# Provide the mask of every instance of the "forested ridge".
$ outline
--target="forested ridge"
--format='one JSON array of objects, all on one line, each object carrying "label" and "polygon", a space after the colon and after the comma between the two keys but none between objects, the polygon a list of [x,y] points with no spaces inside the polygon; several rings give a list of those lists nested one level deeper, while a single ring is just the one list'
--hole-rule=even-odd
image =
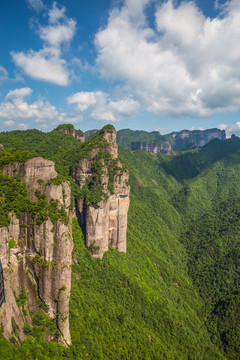
[{"label": "forested ridge", "polygon": [[[42,338],[42,331],[52,326],[43,315],[35,320],[33,330],[27,328],[28,338],[21,345],[10,344],[0,336],[0,359],[7,359],[160,359],[240,359],[240,303],[239,299],[240,263],[239,241],[240,209],[240,138],[221,141],[215,139],[204,147],[166,156],[119,148],[119,159],[129,169],[131,190],[128,220],[128,241],[126,254],[111,249],[102,259],[92,259],[91,254],[85,247],[83,234],[76,219],[73,220],[73,238],[74,242],[72,284],[70,307],[70,327],[73,345],[67,348],[52,342],[47,344]],[[84,145],[71,136],[55,130],[49,133],[43,133],[37,130],[0,133],[0,141],[5,147],[1,158],[12,156],[19,160],[17,156],[29,158],[35,154],[54,161],[59,174],[70,180],[71,166],[83,156],[85,148],[94,147],[102,134],[97,133],[88,139],[89,143]],[[10,183],[21,188],[23,200],[25,193],[17,178]],[[73,196],[77,196],[77,190],[72,181]]]}]

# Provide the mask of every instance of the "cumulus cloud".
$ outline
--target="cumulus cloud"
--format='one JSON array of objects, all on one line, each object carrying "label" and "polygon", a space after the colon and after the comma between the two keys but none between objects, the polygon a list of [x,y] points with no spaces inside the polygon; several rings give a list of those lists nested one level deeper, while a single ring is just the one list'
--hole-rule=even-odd
[{"label": "cumulus cloud", "polygon": [[28,87],[24,87],[26,88],[21,88],[9,91],[7,95],[6,94],[6,99],[13,98],[19,98],[21,99],[31,94],[32,93],[32,89]]},{"label": "cumulus cloud", "polygon": [[22,52],[12,52],[11,54],[15,64],[21,68],[27,75],[35,79],[57,84],[57,85],[64,86],[68,84],[70,80],[70,73],[67,66],[67,62],[62,57],[63,52],[61,46],[61,45],[70,43],[76,31],[76,24],[75,20],[68,18],[65,14],[65,7],[58,7],[56,2],[54,2],[51,9],[48,12],[48,26],[39,26],[38,33],[43,42],[43,48],[38,51],[35,51],[31,49],[26,53]]},{"label": "cumulus cloud", "polygon": [[136,115],[140,108],[140,104],[136,101],[130,98],[124,98],[117,100],[112,99],[110,95],[101,91],[94,92],[79,92],[69,96],[67,100],[69,104],[75,105],[76,110],[82,112],[91,109],[90,116],[94,119],[100,121],[115,122],[119,121],[124,118],[129,117]]},{"label": "cumulus cloud", "polygon": [[116,101],[110,101],[104,105],[103,106],[97,107],[93,110],[91,114],[92,118],[93,118],[99,121],[116,122],[117,122],[125,118],[128,118],[133,116],[136,115],[140,108],[140,104],[136,101],[132,99],[127,98]]},{"label": "cumulus cloud", "polygon": [[26,101],[27,96],[31,95],[32,91],[30,88],[21,88],[19,89],[11,90],[6,96],[4,101],[0,104],[0,119],[2,119],[5,125],[9,126],[13,126],[14,124],[18,124],[18,127],[23,128],[23,123],[25,127],[29,125],[25,122],[33,122],[37,124],[44,124],[49,127],[56,124],[60,122],[72,122],[70,123],[78,122],[82,120],[82,116],[73,113],[59,112],[56,107],[52,105],[47,101],[40,99],[31,103]]},{"label": "cumulus cloud", "polygon": [[87,110],[90,106],[92,106],[97,105],[97,106],[105,104],[106,100],[107,94],[101,91],[97,91],[95,92],[80,92],[76,93],[71,96],[69,96],[67,100],[69,104],[74,104],[78,110],[83,111]]},{"label": "cumulus cloud", "polygon": [[37,52],[31,50],[26,54],[22,52],[16,53],[12,53],[12,56],[15,63],[17,65],[29,76],[35,79],[45,81],[56,84],[62,86],[69,84],[69,70],[68,72],[66,61],[60,58],[60,53],[58,49],[52,48],[45,48]]},{"label": "cumulus cloud", "polygon": [[229,0],[220,10],[219,16],[212,18],[206,17],[193,1],[183,2],[177,5],[173,0],[167,0],[157,7],[155,14],[156,27],[149,27],[144,10],[150,4],[152,0],[126,0],[122,8],[116,8],[110,13],[107,25],[96,34],[95,42],[98,53],[96,65],[103,79],[112,79],[123,82],[128,88],[132,99],[140,103],[143,109],[158,114],[164,114],[172,116],[184,116],[207,117],[223,111],[236,111],[240,106],[240,69],[239,65],[240,51],[238,44],[240,33],[239,21],[240,15],[240,3],[236,0]]}]

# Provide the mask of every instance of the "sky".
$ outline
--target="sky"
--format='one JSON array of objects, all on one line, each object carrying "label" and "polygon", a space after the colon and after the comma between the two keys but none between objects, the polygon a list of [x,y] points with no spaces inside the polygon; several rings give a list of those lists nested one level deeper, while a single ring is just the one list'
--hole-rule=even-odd
[{"label": "sky", "polygon": [[165,0],[63,0],[56,1],[41,0],[2,0],[0,7],[0,131],[23,130],[35,128],[49,132],[60,124],[71,123],[77,130],[101,129],[105,124],[113,124],[117,130],[126,128],[150,131],[157,130],[163,134],[184,129],[204,129],[216,127],[226,130],[228,137],[233,133],[240,136],[240,0],[197,0],[193,1]]}]

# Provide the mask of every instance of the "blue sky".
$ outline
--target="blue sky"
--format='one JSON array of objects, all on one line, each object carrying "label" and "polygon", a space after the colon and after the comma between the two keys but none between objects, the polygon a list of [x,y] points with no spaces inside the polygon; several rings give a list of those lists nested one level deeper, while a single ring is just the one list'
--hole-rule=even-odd
[{"label": "blue sky", "polygon": [[78,129],[86,130],[101,127],[111,122],[117,129],[127,128],[151,131],[158,129],[163,133],[185,129],[200,129],[219,127],[226,130],[229,136],[232,132],[240,136],[240,69],[239,65],[240,55],[239,41],[240,37],[240,0],[219,1],[209,0],[183,1],[165,0],[64,0],[60,1],[38,0],[9,0],[0,2],[0,131],[35,128],[48,132],[61,123],[72,123]]}]

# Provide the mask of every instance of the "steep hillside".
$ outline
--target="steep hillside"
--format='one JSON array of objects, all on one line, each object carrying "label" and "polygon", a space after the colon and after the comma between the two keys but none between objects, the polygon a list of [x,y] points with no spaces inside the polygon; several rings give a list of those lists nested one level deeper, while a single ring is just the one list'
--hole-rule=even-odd
[{"label": "steep hillside", "polygon": [[3,333],[6,338],[15,344],[25,339],[39,317],[45,319],[51,329],[42,329],[42,334],[44,339],[60,341],[62,343],[72,344],[69,327],[69,304],[71,281],[72,247],[72,228],[70,222],[72,214],[70,210],[70,185],[64,181],[60,181],[54,168],[54,163],[43,159],[25,151],[7,150],[0,150],[0,161],[0,258],[2,265],[4,281],[3,286],[5,294],[5,301],[1,304],[0,315],[0,321],[3,326]]},{"label": "steep hillside", "polygon": [[[45,345],[39,333],[32,332],[19,348],[13,348],[0,338],[0,351],[9,359],[39,358],[44,359],[165,359],[239,359],[239,260],[238,247],[239,218],[238,191],[239,185],[240,141],[236,138],[224,141],[214,140],[205,147],[169,156],[151,154],[141,151],[132,151],[119,147],[119,158],[129,171],[129,182],[131,186],[127,236],[127,252],[118,252],[112,248],[99,259],[92,259],[92,248],[86,249],[86,229],[81,229],[77,220],[73,219],[73,238],[74,242],[70,308],[70,326],[72,345],[66,349],[52,343]],[[31,141],[31,131],[13,133],[11,145],[11,133],[0,134],[0,143],[6,146],[18,146],[35,152],[55,162],[61,174],[69,177],[76,165],[85,179],[84,164],[80,161],[84,157],[88,159],[86,174],[92,166],[91,162],[103,138],[101,133],[95,133],[84,145],[71,135],[54,130],[47,134],[33,132],[33,141]],[[72,182],[72,191],[75,198],[85,192],[85,200],[111,193],[111,187],[107,185],[94,195],[94,181],[103,175],[97,172],[98,176],[81,188]],[[102,169],[106,160],[100,151],[98,169]],[[112,167],[110,162],[108,172]]]},{"label": "steep hillside", "polygon": [[70,306],[73,342],[76,352],[95,359],[136,359],[140,358],[159,359],[165,358],[174,359],[219,359],[224,358],[212,344],[204,324],[204,304],[193,286],[186,267],[187,255],[184,248],[178,240],[179,235],[182,228],[181,217],[168,202],[171,193],[175,192],[179,186],[173,178],[164,173],[158,166],[158,162],[149,154],[141,152],[134,153],[121,148],[120,159],[129,168],[131,189],[128,228],[128,241],[127,254],[120,254],[113,250],[106,253],[101,261],[94,261],[85,248],[80,230],[76,227],[74,233],[75,242],[73,276],[73,290]]}]

